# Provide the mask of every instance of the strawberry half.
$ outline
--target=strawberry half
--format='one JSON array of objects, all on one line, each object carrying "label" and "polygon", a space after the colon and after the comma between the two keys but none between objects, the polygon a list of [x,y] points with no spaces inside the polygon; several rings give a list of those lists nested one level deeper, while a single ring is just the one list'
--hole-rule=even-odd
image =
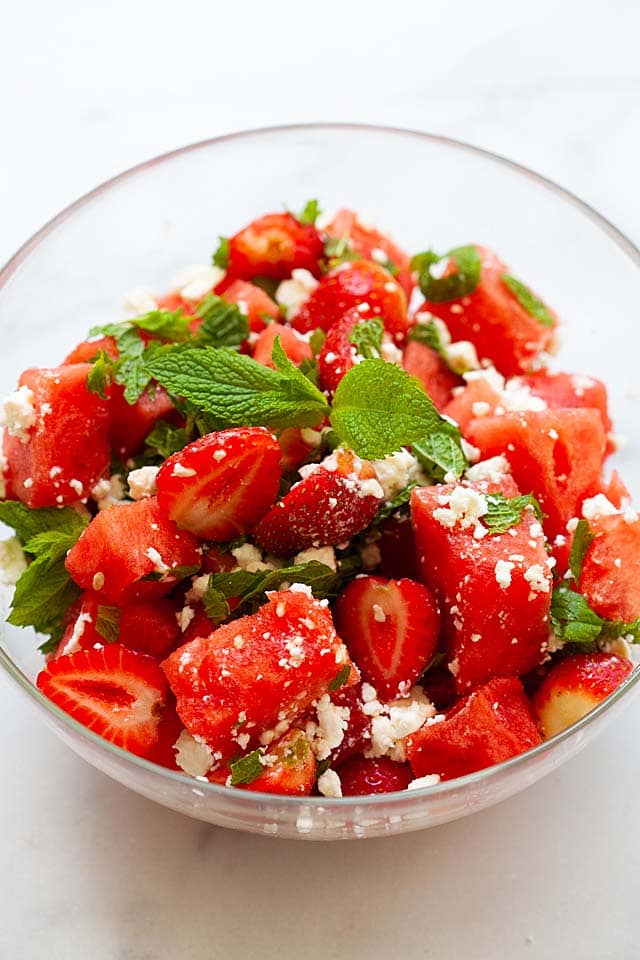
[{"label": "strawberry half", "polygon": [[319,274],[319,260],[323,253],[323,241],[314,226],[302,224],[288,213],[262,215],[229,239],[228,277],[247,279],[260,276],[282,279],[289,277],[293,269],[300,268],[307,269],[315,275]]},{"label": "strawberry half", "polygon": [[281,449],[273,435],[263,427],[239,427],[205,435],[171,456],[164,462],[157,476],[158,504],[178,526],[202,538],[223,542],[245,533],[265,514],[276,498],[281,477]]},{"label": "strawberry half", "polygon": [[372,520],[383,498],[383,492],[375,477],[375,471],[368,461],[361,460],[348,450],[338,450],[320,464],[301,469],[305,472],[304,479],[293,487],[260,521],[254,531],[255,539],[263,549],[278,556],[289,556],[308,548],[339,544],[346,541],[364,529]]},{"label": "strawberry half", "polygon": [[336,627],[366,681],[373,685],[382,699],[387,700],[406,694],[416,681],[431,659],[437,646],[440,624],[440,616],[436,601],[430,589],[410,579],[390,580],[374,576],[353,579],[338,598],[335,610]]},{"label": "strawberry half", "polygon": [[342,764],[337,771],[340,777],[343,796],[360,796],[393,792],[405,790],[414,777],[408,764],[396,762],[386,757],[369,759],[362,757],[355,757]]},{"label": "strawberry half", "polygon": [[49,699],[79,722],[118,746],[141,756],[148,756],[158,739],[158,730],[167,694],[167,682],[158,664],[150,657],[132,651],[118,644],[110,644],[98,649],[84,650],[51,661],[37,677],[37,686]]},{"label": "strawberry half", "polygon": [[543,736],[549,738],[577,722],[611,694],[632,672],[633,666],[631,662],[615,654],[592,653],[574,655],[562,660],[552,667],[535,694],[533,700],[534,713]]}]

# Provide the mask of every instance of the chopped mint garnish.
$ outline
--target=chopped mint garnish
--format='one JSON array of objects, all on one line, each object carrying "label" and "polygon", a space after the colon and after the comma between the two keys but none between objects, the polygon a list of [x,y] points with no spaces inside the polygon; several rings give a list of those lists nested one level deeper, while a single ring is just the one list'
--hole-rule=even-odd
[{"label": "chopped mint garnish", "polygon": [[300,214],[296,215],[296,219],[303,225],[315,225],[316,222],[322,211],[319,206],[317,199],[310,199],[305,205]]},{"label": "chopped mint garnish", "polygon": [[264,770],[263,766],[260,759],[264,752],[259,748],[230,764],[231,776],[231,785],[236,786],[250,784],[261,776]]},{"label": "chopped mint garnish", "polygon": [[587,520],[582,519],[578,523],[574,532],[573,540],[569,560],[569,567],[574,580],[577,583],[580,577],[585,556],[591,544],[596,536],[590,532],[589,524]]},{"label": "chopped mint garnish", "polygon": [[379,318],[361,321],[354,326],[349,336],[349,340],[356,348],[357,354],[365,359],[380,358],[381,354],[383,331],[383,323]]},{"label": "chopped mint garnish", "polygon": [[[481,274],[481,258],[474,244],[454,248],[441,256],[430,250],[412,257],[411,268],[418,273],[418,284],[426,300],[437,303],[458,299],[472,293],[478,285]],[[437,263],[446,266],[449,261],[453,262],[457,269],[453,272],[435,276],[432,270]]]},{"label": "chopped mint garnish", "polygon": [[503,282],[514,295],[523,308],[542,325],[549,328],[553,328],[555,324],[555,320],[553,315],[547,306],[524,284],[513,276],[505,273],[501,278]]},{"label": "chopped mint garnish", "polygon": [[501,534],[520,523],[525,510],[531,508],[537,520],[541,520],[545,517],[535,497],[530,494],[508,498],[499,492],[485,495],[488,506],[488,512],[480,519],[493,535]]},{"label": "chopped mint garnish", "polygon": [[212,257],[212,264],[223,270],[228,269],[229,253],[229,239],[220,235],[219,240],[219,244]]}]

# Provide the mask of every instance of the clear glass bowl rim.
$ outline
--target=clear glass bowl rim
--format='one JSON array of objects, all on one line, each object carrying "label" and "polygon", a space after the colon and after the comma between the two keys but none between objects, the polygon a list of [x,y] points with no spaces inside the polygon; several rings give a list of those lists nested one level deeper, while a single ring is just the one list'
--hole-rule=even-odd
[{"label": "clear glass bowl rim", "polygon": [[[356,123],[314,122],[261,127],[234,132],[203,140],[164,153],[133,166],[105,181],[70,204],[47,222],[22,245],[0,271],[0,293],[12,275],[35,248],[78,210],[122,181],[173,158],[221,143],[242,139],[268,137],[284,133],[328,131],[367,131],[391,136],[416,138],[479,156],[507,167],[574,206],[614,241],[636,266],[640,269],[640,249],[614,225],[590,205],[552,180],[508,158],[478,146],[453,138],[407,128]],[[191,786],[196,782],[205,796],[229,798],[229,788],[193,778],[160,766],[128,752],[92,732],[50,701],[14,663],[5,650],[0,645],[0,664],[27,696],[58,723],[113,756],[160,778]],[[607,699],[570,727],[535,747],[506,761],[459,778],[410,791],[416,802],[427,796],[454,793],[466,787],[487,782],[554,750],[555,746],[579,733],[621,701],[640,680],[640,665],[636,668]],[[408,795],[406,791],[390,793],[340,798],[277,795],[277,800],[285,807],[294,808],[312,805],[337,808],[378,806]],[[275,795],[254,791],[236,791],[244,806],[260,808],[264,802],[276,799]]]}]

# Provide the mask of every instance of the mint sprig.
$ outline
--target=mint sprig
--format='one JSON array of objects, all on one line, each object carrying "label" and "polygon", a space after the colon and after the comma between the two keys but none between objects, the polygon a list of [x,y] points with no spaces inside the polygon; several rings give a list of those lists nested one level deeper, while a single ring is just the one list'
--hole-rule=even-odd
[{"label": "mint sprig", "polygon": [[578,583],[580,577],[585,556],[591,544],[596,536],[590,532],[588,520],[582,519],[578,523],[574,532],[569,561],[569,567],[572,575],[575,582]]},{"label": "mint sprig", "polygon": [[231,786],[237,786],[250,784],[260,777],[264,770],[260,757],[265,753],[261,748],[259,748],[230,764],[231,778]]},{"label": "mint sprig", "polygon": [[228,269],[229,253],[229,238],[221,236],[219,238],[219,244],[212,256],[212,264],[223,270]]},{"label": "mint sprig", "polygon": [[303,209],[299,214],[295,215],[298,222],[304,225],[315,225],[316,222],[322,211],[321,210],[317,199],[310,199],[305,205]]},{"label": "mint sprig", "polygon": [[121,610],[116,607],[104,605],[99,605],[98,608],[95,627],[97,633],[108,643],[113,643],[117,641],[119,633]]},{"label": "mint sprig", "polygon": [[355,346],[357,354],[365,359],[380,358],[381,354],[383,333],[383,322],[378,318],[368,320],[364,320],[356,324],[351,331],[349,335],[349,342]]},{"label": "mint sprig", "polygon": [[486,499],[489,511],[481,518],[483,523],[489,530],[491,534],[496,535],[504,533],[521,522],[525,510],[531,509],[537,520],[544,520],[544,515],[536,499],[532,494],[516,496],[509,498],[500,493],[486,494]]},{"label": "mint sprig", "polygon": [[548,328],[553,328],[555,325],[555,320],[553,315],[547,306],[524,284],[520,280],[506,273],[501,276],[502,281],[513,294],[521,305],[529,315],[536,319],[540,324]]},{"label": "mint sprig", "polygon": [[237,347],[249,336],[249,322],[247,316],[241,312],[236,304],[229,303],[214,294],[208,294],[199,304],[196,309],[196,315],[201,318],[202,322],[193,340],[194,346]]},{"label": "mint sprig", "polygon": [[[438,303],[458,299],[472,293],[480,281],[482,264],[480,255],[475,245],[455,247],[442,256],[430,250],[412,257],[411,269],[417,272],[419,287],[427,301]],[[445,264],[452,260],[457,270],[438,276],[434,275],[433,268],[438,264]]]},{"label": "mint sprig", "polygon": [[447,421],[443,420],[439,429],[424,438],[413,443],[412,449],[424,469],[432,482],[437,483],[447,479],[458,480],[469,465],[461,445],[461,438],[459,430]]},{"label": "mint sprig", "polygon": [[556,636],[565,643],[588,644],[600,640],[607,640],[623,637],[631,643],[640,643],[640,618],[630,623],[619,621],[612,621],[602,618],[592,610],[584,596],[564,585],[559,585],[553,591],[551,607],[551,621]]}]

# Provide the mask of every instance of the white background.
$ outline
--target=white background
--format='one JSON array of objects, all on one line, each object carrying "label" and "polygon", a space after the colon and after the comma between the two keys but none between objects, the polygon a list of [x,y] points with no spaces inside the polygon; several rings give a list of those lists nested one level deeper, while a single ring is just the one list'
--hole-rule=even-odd
[{"label": "white background", "polygon": [[[0,677],[0,743],[3,773],[0,800],[0,957],[21,960],[203,960],[207,958],[436,958],[440,960],[635,960],[639,950],[632,928],[640,885],[639,841],[640,701],[581,756],[525,794],[474,818],[403,838],[338,845],[277,842],[226,832],[179,817],[127,792],[78,760],[45,730],[11,686]],[[640,6],[637,1],[491,0],[350,2],[178,2],[42,3],[25,0],[4,5],[0,65],[0,262],[6,259],[43,222],[84,191],[124,168],[175,146],[230,130],[290,121],[357,120],[409,126],[473,141],[536,168],[592,203],[633,238],[640,241],[638,191]]]}]

